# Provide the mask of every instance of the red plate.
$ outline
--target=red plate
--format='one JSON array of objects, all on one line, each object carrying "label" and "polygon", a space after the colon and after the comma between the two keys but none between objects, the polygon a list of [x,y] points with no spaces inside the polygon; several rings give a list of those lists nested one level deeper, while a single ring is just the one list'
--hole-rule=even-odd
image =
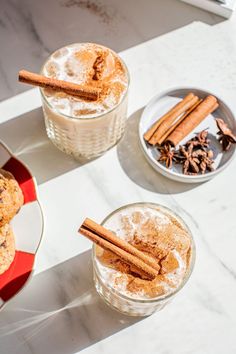
[{"label": "red plate", "polygon": [[43,214],[37,195],[37,185],[35,179],[31,174],[26,166],[12,154],[4,144],[0,143],[0,167],[12,173],[18,182],[24,195],[24,204],[18,214],[13,219],[11,223],[15,235],[16,251],[14,260],[9,269],[0,276],[0,308],[23,288],[32,273],[36,253],[38,249],[43,233]]}]

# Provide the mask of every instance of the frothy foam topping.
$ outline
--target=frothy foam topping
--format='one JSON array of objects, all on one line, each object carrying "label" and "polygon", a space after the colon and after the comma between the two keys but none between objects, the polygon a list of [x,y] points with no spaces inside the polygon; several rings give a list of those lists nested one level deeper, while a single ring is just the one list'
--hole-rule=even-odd
[{"label": "frothy foam topping", "polygon": [[87,116],[89,117],[98,115],[111,109],[121,101],[127,89],[128,83],[128,77],[126,69],[117,54],[111,50],[100,45],[88,43],[81,43],[68,46],[60,49],[53,53],[45,64],[42,72],[45,76],[79,84],[84,84],[101,89],[101,95],[97,101],[89,101],[67,95],[67,94],[47,89],[43,90],[46,97],[51,106],[63,114],[74,117]]},{"label": "frothy foam topping", "polygon": [[112,231],[121,238],[129,242],[137,248],[155,258],[159,265],[160,269],[158,276],[152,281],[140,278],[140,276],[134,273],[131,267],[109,251],[105,251],[99,247],[96,248],[97,264],[103,280],[107,284],[111,285],[118,291],[123,294],[132,298],[141,299],[153,298],[173,292],[182,282],[188,268],[191,255],[191,238],[185,226],[171,213],[165,209],[159,208],[132,206],[132,207],[116,213],[106,222],[104,226]]}]

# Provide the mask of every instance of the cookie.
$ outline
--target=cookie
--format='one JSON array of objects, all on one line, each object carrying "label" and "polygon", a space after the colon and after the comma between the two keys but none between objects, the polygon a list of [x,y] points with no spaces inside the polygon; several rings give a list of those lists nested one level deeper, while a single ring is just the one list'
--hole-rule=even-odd
[{"label": "cookie", "polygon": [[18,183],[10,172],[0,169],[0,227],[10,222],[10,221],[15,215],[23,204],[24,199],[23,194],[20,188]]},{"label": "cookie", "polygon": [[10,266],[14,259],[15,253],[15,244],[14,235],[10,225],[7,224],[0,228],[0,240],[4,240],[0,245],[0,274],[4,273]]}]

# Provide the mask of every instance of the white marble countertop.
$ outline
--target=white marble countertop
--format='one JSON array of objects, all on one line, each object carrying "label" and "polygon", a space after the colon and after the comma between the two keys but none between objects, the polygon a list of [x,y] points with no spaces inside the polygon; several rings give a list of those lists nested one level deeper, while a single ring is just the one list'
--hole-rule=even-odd
[{"label": "white marble countertop", "polygon": [[[236,240],[235,236],[236,222],[235,176],[236,170],[236,160],[220,175],[205,184],[187,185],[171,181],[157,174],[147,163],[138,145],[137,132],[138,121],[143,108],[153,95],[171,86],[192,85],[210,89],[223,97],[236,112],[236,26],[233,20],[212,26],[199,22],[195,22],[175,31],[128,49],[121,53],[129,68],[131,75],[129,114],[125,136],[119,144],[101,157],[84,165],[80,165],[56,149],[46,137],[39,94],[36,88],[0,103],[0,137],[30,168],[38,180],[40,197],[45,214],[46,226],[43,240],[37,258],[34,277],[24,290],[0,312],[0,354],[35,354],[113,353],[188,354],[234,354],[236,350],[236,269],[235,256]],[[77,228],[85,216],[101,220],[112,210],[125,204],[138,201],[148,201],[161,203],[173,209],[183,217],[193,231],[197,248],[197,258],[194,272],[187,285],[167,308],[147,318],[137,319],[124,316],[108,308],[96,294],[92,282],[90,256],[91,243],[77,236]]]},{"label": "white marble countertop", "polygon": [[0,62],[0,101],[30,88],[24,85],[17,85],[16,79],[18,71],[23,68],[38,71],[47,57],[55,50],[69,43],[94,41],[108,46],[118,52],[170,31],[196,21],[202,21],[208,24],[215,24],[224,20],[222,18],[176,0],[131,0],[127,1],[107,0],[52,0],[48,1],[14,0],[1,0],[0,19],[0,43],[1,47]]}]

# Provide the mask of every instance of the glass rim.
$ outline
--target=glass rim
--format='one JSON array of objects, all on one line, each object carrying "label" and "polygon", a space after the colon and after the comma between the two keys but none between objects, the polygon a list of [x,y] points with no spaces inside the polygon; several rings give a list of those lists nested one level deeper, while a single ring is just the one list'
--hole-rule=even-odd
[{"label": "glass rim", "polygon": [[130,83],[130,76],[128,68],[126,64],[122,58],[121,59],[120,55],[113,50],[103,45],[91,42],[76,42],[59,48],[52,53],[45,61],[42,66],[40,70],[40,74],[42,75],[44,67],[48,62],[51,57],[58,51],[64,48],[65,48],[76,45],[85,44],[92,44],[100,46],[105,48],[109,50],[117,56],[121,62],[125,69],[125,70],[127,77],[127,86],[122,98],[121,99],[117,104],[109,109],[94,116],[92,114],[90,115],[82,115],[78,117],[74,117],[70,115],[65,114],[61,112],[57,109],[49,102],[44,93],[42,88],[39,87],[40,93],[43,100],[49,107],[51,109],[58,114],[62,116],[70,119],[81,120],[93,120],[98,119],[111,112],[121,105],[127,96]]},{"label": "glass rim", "polygon": [[[185,285],[189,279],[193,271],[194,266],[196,257],[196,248],[192,233],[190,229],[184,220],[175,212],[169,208],[161,204],[150,202],[138,202],[134,203],[130,203],[118,208],[105,217],[100,225],[104,225],[107,220],[115,214],[120,211],[130,207],[137,206],[142,206],[159,207],[167,210],[171,214],[181,221],[184,226],[188,232],[191,240],[191,250],[192,250],[188,269],[185,274],[183,280],[177,288],[172,292],[153,298],[148,299],[138,298],[134,298],[127,295],[122,294],[117,290],[110,286],[102,282],[103,286],[113,293],[117,296],[127,301],[130,301],[136,303],[143,303],[147,304],[152,303],[157,303],[161,301],[170,299],[178,293]],[[102,277],[100,272],[95,261],[96,256],[95,255],[95,249],[96,245],[93,244],[92,251],[92,255],[93,269],[98,277],[100,282]]]}]

